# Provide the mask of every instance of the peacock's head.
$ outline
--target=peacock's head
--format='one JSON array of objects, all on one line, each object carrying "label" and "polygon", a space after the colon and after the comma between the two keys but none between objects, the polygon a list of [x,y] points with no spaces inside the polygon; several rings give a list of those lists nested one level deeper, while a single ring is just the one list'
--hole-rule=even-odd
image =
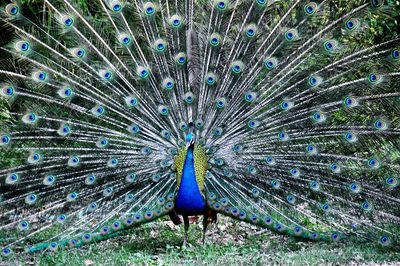
[{"label": "peacock's head", "polygon": [[189,148],[194,146],[195,140],[195,135],[193,133],[189,132],[186,136],[186,146],[188,150]]}]

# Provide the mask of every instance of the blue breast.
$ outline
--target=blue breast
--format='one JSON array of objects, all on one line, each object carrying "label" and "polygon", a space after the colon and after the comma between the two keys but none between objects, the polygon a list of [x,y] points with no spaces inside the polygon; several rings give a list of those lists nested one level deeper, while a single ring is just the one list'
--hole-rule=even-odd
[{"label": "blue breast", "polygon": [[175,209],[177,213],[184,215],[199,215],[204,213],[206,206],[203,198],[201,194],[196,180],[194,164],[193,149],[189,148],[187,152],[183,169],[182,174],[180,185],[178,190],[178,194],[175,202],[176,206]]}]

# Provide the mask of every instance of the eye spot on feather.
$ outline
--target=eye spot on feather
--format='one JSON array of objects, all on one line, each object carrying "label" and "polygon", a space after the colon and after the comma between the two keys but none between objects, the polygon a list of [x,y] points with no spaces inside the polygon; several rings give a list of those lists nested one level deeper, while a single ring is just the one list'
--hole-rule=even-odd
[{"label": "eye spot on feather", "polygon": [[372,204],[367,201],[366,201],[362,203],[361,205],[362,211],[363,209],[366,213],[367,212],[371,211],[373,206],[372,205]]},{"label": "eye spot on feather", "polygon": [[57,217],[57,222],[60,223],[64,223],[65,222],[67,217],[66,216],[65,214],[62,214]]},{"label": "eye spot on feather", "polygon": [[314,145],[307,145],[306,150],[306,152],[310,155],[316,155],[318,152],[318,150],[316,146]]},{"label": "eye spot on feather", "polygon": [[174,59],[176,64],[180,66],[184,65],[185,63],[186,65],[187,57],[186,59],[186,54],[182,52],[181,52],[177,54]]},{"label": "eye spot on feather", "polygon": [[321,123],[327,120],[326,119],[325,113],[324,115],[322,112],[317,112],[319,111],[315,112],[312,116],[312,120],[317,123]]},{"label": "eye spot on feather", "polygon": [[75,156],[71,156],[68,161],[68,166],[73,167],[74,167],[78,166],[80,162],[80,158],[79,157],[74,155]]},{"label": "eye spot on feather", "polygon": [[271,166],[275,165],[276,163],[275,159],[271,156],[267,156],[265,159],[266,163]]},{"label": "eye spot on feather", "polygon": [[105,109],[102,105],[98,105],[94,107],[93,107],[91,111],[93,115],[94,114],[96,116],[100,116],[105,114],[106,110]]},{"label": "eye spot on feather", "polygon": [[382,119],[379,119],[375,120],[374,124],[374,128],[380,131],[383,131],[388,129],[388,125],[387,122]]},{"label": "eye spot on feather", "polygon": [[47,186],[50,186],[54,184],[56,179],[55,176],[51,175],[46,176],[43,180],[43,184]]},{"label": "eye spot on feather", "polygon": [[140,77],[139,78],[143,79],[147,79],[149,77],[150,73],[149,69],[146,68],[142,66],[138,66],[136,70],[136,74]]},{"label": "eye spot on feather", "polygon": [[77,59],[81,59],[85,58],[86,54],[86,51],[82,48],[75,48],[71,50],[71,52],[72,56],[73,56]]},{"label": "eye spot on feather", "polygon": [[10,16],[15,16],[19,14],[20,10],[19,6],[15,4],[11,3],[13,4],[10,4],[6,5],[5,9],[6,13]]},{"label": "eye spot on feather", "polygon": [[256,25],[254,24],[250,24],[248,25],[244,28],[244,31],[245,35],[248,39],[252,39],[256,37],[258,33],[258,29]]},{"label": "eye spot on feather", "polygon": [[278,135],[278,139],[281,141],[288,141],[289,139],[289,135],[285,132],[281,131],[283,132],[279,132]]},{"label": "eye spot on feather", "polygon": [[293,229],[294,234],[298,236],[302,234],[302,230],[301,227],[297,226]]},{"label": "eye spot on feather", "polygon": [[67,15],[65,15],[61,17],[62,22],[65,27],[67,28],[71,28],[74,24],[74,18]]},{"label": "eye spot on feather", "polygon": [[278,64],[278,62],[277,58],[273,57],[269,58],[268,58],[264,61],[264,65],[266,69],[270,71],[276,68]]},{"label": "eye spot on feather", "polygon": [[331,234],[331,239],[334,241],[336,241],[340,239],[340,237],[338,233],[335,232]]},{"label": "eye spot on feather", "polygon": [[132,37],[130,35],[123,33],[117,36],[118,40],[123,46],[127,46],[131,44],[132,40]]},{"label": "eye spot on feather", "polygon": [[175,84],[174,80],[171,78],[165,78],[162,83],[162,87],[166,90],[170,91],[171,90],[174,88]]},{"label": "eye spot on feather", "polygon": [[20,221],[18,224],[18,229],[22,231],[25,231],[29,229],[29,223],[26,221]]},{"label": "eye spot on feather", "polygon": [[19,52],[25,53],[29,51],[31,46],[30,47],[30,43],[26,41],[18,41],[15,45],[15,49]]},{"label": "eye spot on feather", "polygon": [[381,236],[379,240],[379,243],[383,246],[389,246],[390,244],[390,238],[387,236]]},{"label": "eye spot on feather", "polygon": [[1,135],[0,138],[0,146],[4,146],[9,144],[11,139],[9,135],[3,134],[5,135]]},{"label": "eye spot on feather", "polygon": [[26,196],[25,199],[25,203],[29,205],[32,205],[36,203],[38,198],[37,199],[37,195],[35,194],[30,194]]},{"label": "eye spot on feather", "polygon": [[385,1],[383,0],[371,0],[370,3],[373,9],[374,8],[378,8],[383,6]]},{"label": "eye spot on feather", "polygon": [[164,40],[160,38],[155,41],[153,45],[153,49],[159,53],[164,53],[166,50],[167,46],[167,42]]},{"label": "eye spot on feather", "polygon": [[86,185],[90,185],[94,184],[96,180],[96,176],[94,175],[89,175],[89,176],[85,178],[85,183]]},{"label": "eye spot on feather", "polygon": [[244,68],[244,63],[242,61],[238,60],[236,61],[234,61],[231,65],[231,70],[233,74],[239,74],[243,72]]},{"label": "eye spot on feather", "polygon": [[98,205],[96,202],[91,202],[93,203],[90,203],[87,209],[88,212],[92,212],[97,209]]},{"label": "eye spot on feather", "polygon": [[107,166],[113,168],[114,168],[119,164],[119,160],[115,158],[110,158],[107,163]]},{"label": "eye spot on feather", "polygon": [[348,20],[345,23],[345,29],[349,32],[353,32],[357,30],[360,26],[360,22],[359,20],[355,18],[352,18]]},{"label": "eye spot on feather", "polygon": [[179,122],[178,126],[181,131],[185,131],[188,130],[188,126],[186,122],[182,121],[180,122]]},{"label": "eye spot on feather", "polygon": [[326,213],[330,211],[330,207],[328,203],[324,203],[321,207],[322,210]]},{"label": "eye spot on feather", "polygon": [[193,93],[191,92],[189,92],[184,95],[184,99],[185,103],[189,105],[193,103],[195,98]]},{"label": "eye spot on feather", "polygon": [[284,227],[282,224],[278,223],[275,225],[275,229],[279,232],[283,232],[285,228]]},{"label": "eye spot on feather", "polygon": [[223,109],[226,105],[226,99],[224,98],[217,98],[216,103],[216,107],[219,109]]},{"label": "eye spot on feather", "polygon": [[370,158],[368,161],[368,166],[372,169],[376,169],[380,168],[381,164],[380,160],[376,158]]},{"label": "eye spot on feather", "polygon": [[274,221],[273,221],[272,217],[267,216],[267,217],[264,218],[264,220],[265,224],[270,226],[273,225]]},{"label": "eye spot on feather", "polygon": [[239,153],[239,152],[243,151],[244,148],[243,145],[237,144],[235,145],[234,145],[232,149],[235,153]]},{"label": "eye spot on feather", "polygon": [[247,92],[246,94],[245,92],[244,98],[246,102],[251,103],[255,101],[257,97],[257,94],[254,92]]},{"label": "eye spot on feather", "polygon": [[263,7],[267,4],[267,0],[255,0],[255,2],[256,2],[258,6]]},{"label": "eye spot on feather", "polygon": [[296,200],[296,198],[292,195],[288,195],[287,198],[288,203],[293,204],[295,204]]},{"label": "eye spot on feather", "polygon": [[178,29],[182,27],[184,23],[183,24],[183,20],[182,17],[176,14],[172,16],[171,16],[168,21],[170,26],[175,29]]},{"label": "eye spot on feather", "polygon": [[152,149],[149,147],[143,147],[141,150],[141,151],[143,155],[150,155],[152,153]]},{"label": "eye spot on feather", "polygon": [[322,82],[322,78],[319,76],[315,75],[311,75],[308,79],[308,85],[311,87],[318,87]]},{"label": "eye spot on feather", "polygon": [[82,241],[88,243],[86,242],[90,242],[92,237],[93,236],[89,233],[87,233],[82,236]]},{"label": "eye spot on feather", "polygon": [[222,12],[227,10],[229,5],[230,5],[230,2],[227,0],[214,0],[214,1],[213,5],[216,10]]},{"label": "eye spot on feather", "polygon": [[144,13],[147,16],[152,16],[154,15],[156,11],[156,7],[154,3],[150,2],[146,2],[148,3],[145,3],[143,7]]},{"label": "eye spot on feather", "polygon": [[347,132],[344,134],[344,138],[347,142],[352,143],[354,143],[358,141],[358,138],[356,134],[352,132]]},{"label": "eye spot on feather", "polygon": [[256,129],[260,124],[260,122],[256,120],[249,120],[247,124],[248,128],[251,129]]},{"label": "eye spot on feather", "polygon": [[279,181],[277,180],[273,180],[272,179],[271,184],[274,189],[279,189],[281,185]]},{"label": "eye spot on feather", "polygon": [[43,157],[40,153],[36,152],[32,152],[28,158],[28,163],[31,164],[37,164],[43,161]]},{"label": "eye spot on feather", "polygon": [[99,72],[99,76],[103,79],[107,81],[109,81],[113,79],[113,73],[111,71],[107,70],[100,70]]},{"label": "eye spot on feather", "polygon": [[109,5],[112,11],[116,12],[117,13],[121,11],[122,11],[123,7],[123,5],[121,1],[119,0],[112,0]]},{"label": "eye spot on feather", "polygon": [[311,190],[315,191],[319,191],[320,189],[320,184],[316,181],[311,181],[309,184]]},{"label": "eye spot on feather", "polygon": [[9,174],[8,174],[5,181],[6,185],[12,185],[16,184],[19,180],[19,175],[16,173],[11,173]]},{"label": "eye spot on feather", "polygon": [[398,49],[394,49],[393,51],[392,49],[391,55],[391,59],[395,60],[395,61],[399,60],[400,56],[400,53]]},{"label": "eye spot on feather", "polygon": [[293,108],[294,107],[294,103],[291,101],[287,100],[283,100],[280,105],[280,107],[283,111],[287,111]]},{"label": "eye spot on feather", "polygon": [[347,107],[352,108],[358,106],[358,102],[357,101],[354,97],[349,96],[345,98],[343,102],[346,108]]},{"label": "eye spot on feather", "polygon": [[99,138],[96,142],[96,147],[100,148],[104,148],[108,146],[109,142],[106,138]]},{"label": "eye spot on feather", "polygon": [[215,84],[217,82],[217,78],[215,74],[211,72],[207,73],[205,77],[205,82],[206,80],[207,85],[211,86]]},{"label": "eye spot on feather", "polygon": [[386,180],[386,185],[390,187],[390,188],[394,188],[398,186],[398,179],[393,177],[388,177]]},{"label": "eye spot on feather", "polygon": [[378,74],[372,73],[370,75],[369,73],[368,79],[369,83],[373,85],[375,85],[381,82],[382,80],[382,76]]},{"label": "eye spot on feather", "polygon": [[223,130],[222,127],[218,127],[214,129],[213,132],[214,136],[218,136],[217,137],[222,135],[223,134]]},{"label": "eye spot on feather", "polygon": [[69,246],[73,247],[77,245],[78,244],[78,240],[76,239],[72,239],[68,241]]},{"label": "eye spot on feather", "polygon": [[195,126],[198,130],[199,129],[203,128],[204,124],[202,120],[201,119],[197,119],[195,122]]},{"label": "eye spot on feather", "polygon": [[350,184],[349,187],[349,188],[351,192],[356,194],[361,192],[361,186],[357,183],[354,182]]},{"label": "eye spot on feather", "polygon": [[329,165],[330,170],[335,173],[339,173],[341,172],[341,168],[338,164],[334,163],[333,163]]},{"label": "eye spot on feather", "polygon": [[310,3],[304,6],[304,11],[306,15],[310,16],[316,13],[318,8],[318,5],[314,2],[310,2]]},{"label": "eye spot on feather", "polygon": [[11,255],[12,254],[12,250],[9,248],[3,248],[1,252],[2,256],[6,257]]},{"label": "eye spot on feather", "polygon": [[77,200],[78,196],[79,195],[75,192],[73,192],[67,195],[67,201],[69,202],[73,202]]},{"label": "eye spot on feather", "polygon": [[212,33],[209,39],[209,42],[212,47],[217,47],[221,45],[222,41],[222,36],[220,34],[216,33]]},{"label": "eye spot on feather", "polygon": [[284,35],[285,39],[289,42],[296,41],[298,38],[299,37],[298,32],[296,29],[290,29],[284,33]]},{"label": "eye spot on feather", "polygon": [[301,170],[297,168],[293,168],[291,169],[290,170],[290,174],[295,177],[299,177],[301,173],[300,171]]},{"label": "eye spot on feather", "polygon": [[34,80],[38,82],[46,82],[48,80],[48,76],[47,72],[43,71],[37,71],[35,72],[34,72],[32,76],[33,80]]},{"label": "eye spot on feather", "polygon": [[69,99],[73,96],[74,92],[72,88],[68,86],[65,87],[61,89],[57,92],[60,97],[64,99]]},{"label": "eye spot on feather", "polygon": [[112,196],[113,192],[114,191],[112,187],[107,187],[109,188],[104,189],[103,194],[104,197],[108,197]]},{"label": "eye spot on feather", "polygon": [[12,86],[4,86],[6,87],[2,87],[0,95],[4,96],[7,99],[11,98],[15,93],[15,88]]}]

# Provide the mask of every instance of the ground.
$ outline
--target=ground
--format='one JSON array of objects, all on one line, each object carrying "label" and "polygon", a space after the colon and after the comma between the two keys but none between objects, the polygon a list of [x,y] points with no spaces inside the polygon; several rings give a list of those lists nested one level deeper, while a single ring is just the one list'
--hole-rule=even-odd
[{"label": "ground", "polygon": [[[189,244],[186,248],[181,247],[183,236],[183,226],[174,226],[170,221],[160,221],[142,226],[128,235],[78,249],[61,250],[54,253],[38,254],[31,256],[18,258],[18,264],[23,265],[81,265],[86,266],[109,265],[217,265],[221,266],[236,265],[378,265],[400,265],[400,252],[392,247],[384,248],[372,243],[349,241],[337,243],[305,242],[292,237],[280,236],[268,231],[261,230],[256,227],[233,221],[227,218],[223,218],[215,225],[210,226],[205,245],[201,245],[201,229],[200,224],[191,224]],[[0,261],[0,265],[16,265],[16,260],[5,263]]]}]

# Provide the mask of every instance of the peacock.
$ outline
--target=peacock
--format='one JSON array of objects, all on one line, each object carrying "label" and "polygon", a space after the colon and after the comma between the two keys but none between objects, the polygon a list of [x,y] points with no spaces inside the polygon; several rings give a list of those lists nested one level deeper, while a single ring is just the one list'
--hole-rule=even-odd
[{"label": "peacock", "polygon": [[167,219],[185,226],[184,244],[188,243],[189,217],[203,216],[203,242],[208,224],[217,221],[217,216],[224,216],[282,234],[311,241],[343,241],[354,238],[384,246],[394,246],[399,243],[400,221],[400,108],[399,35],[382,40],[368,39],[374,16],[397,20],[394,0],[358,0],[339,5],[337,0],[101,0],[88,1],[68,0],[9,0],[0,2],[1,47],[0,73],[1,117],[0,140],[0,257],[33,252],[76,248],[124,234],[146,223]]}]

